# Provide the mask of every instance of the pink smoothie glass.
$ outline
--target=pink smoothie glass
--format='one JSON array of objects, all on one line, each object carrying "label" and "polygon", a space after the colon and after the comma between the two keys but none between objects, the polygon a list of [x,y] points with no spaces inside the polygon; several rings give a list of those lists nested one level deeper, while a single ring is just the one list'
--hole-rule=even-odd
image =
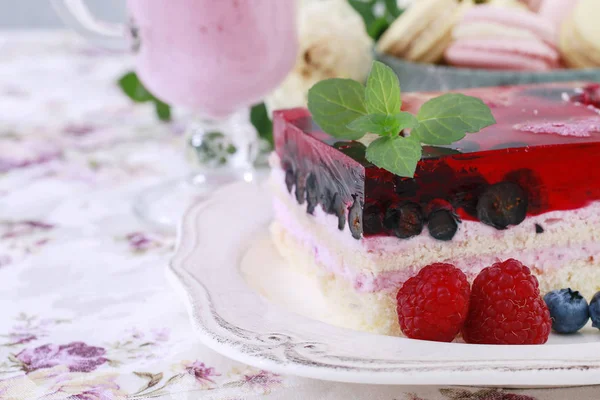
[{"label": "pink smoothie glass", "polygon": [[129,26],[114,26],[95,19],[81,0],[52,0],[55,8],[66,23],[97,44],[114,49],[134,51],[136,71],[140,79],[153,94],[167,103],[192,112],[196,117],[195,122],[189,124],[187,138],[192,158],[205,147],[208,138],[219,132],[220,148],[235,149],[227,152],[226,156],[197,163],[191,178],[162,185],[141,195],[136,203],[136,209],[144,218],[165,226],[174,226],[192,197],[205,195],[220,185],[239,179],[254,180],[253,166],[257,151],[257,133],[249,121],[248,107],[257,103],[283,80],[295,63],[297,51],[295,0],[127,0],[127,7],[130,18]]}]

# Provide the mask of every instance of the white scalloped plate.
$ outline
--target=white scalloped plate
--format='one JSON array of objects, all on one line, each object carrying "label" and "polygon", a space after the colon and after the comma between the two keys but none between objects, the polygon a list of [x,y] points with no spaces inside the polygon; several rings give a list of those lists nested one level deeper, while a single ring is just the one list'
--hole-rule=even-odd
[{"label": "white scalloped plate", "polygon": [[169,269],[169,275],[184,298],[194,325],[203,343],[226,356],[241,362],[280,373],[334,381],[380,384],[510,386],[517,387],[541,386],[546,387],[600,384],[600,331],[589,327],[575,336],[552,336],[548,344],[540,346],[492,346],[457,343],[437,343],[363,333],[333,326],[302,315],[313,315],[322,307],[317,291],[306,278],[291,272],[268,241],[267,227],[272,217],[270,197],[266,188],[257,185],[241,183],[221,189],[207,202],[195,205],[188,211],[182,224],[178,248]]}]

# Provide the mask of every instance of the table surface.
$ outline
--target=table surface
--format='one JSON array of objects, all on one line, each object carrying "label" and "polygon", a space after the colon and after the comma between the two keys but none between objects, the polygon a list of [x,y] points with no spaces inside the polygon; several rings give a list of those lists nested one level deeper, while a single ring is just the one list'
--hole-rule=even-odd
[{"label": "table surface", "polygon": [[378,386],[333,383],[273,374],[228,360],[200,344],[184,308],[165,279],[165,267],[173,251],[175,237],[145,227],[132,213],[133,198],[145,187],[183,175],[186,170],[182,149],[182,123],[158,124],[150,105],[135,105],[122,95],[114,82],[132,66],[130,57],[94,49],[67,32],[0,32],[0,399],[141,399],[145,398],[218,399],[268,399],[469,400],[594,399],[600,397],[600,387],[554,389],[508,390],[497,389]]}]

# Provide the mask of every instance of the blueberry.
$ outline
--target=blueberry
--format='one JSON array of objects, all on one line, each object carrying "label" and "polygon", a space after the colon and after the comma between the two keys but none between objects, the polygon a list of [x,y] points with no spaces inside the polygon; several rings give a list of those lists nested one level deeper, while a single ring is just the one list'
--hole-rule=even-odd
[{"label": "blueberry", "polygon": [[304,180],[301,174],[297,173],[296,177],[296,181],[295,196],[297,201],[300,205],[304,204],[306,193],[305,185]]},{"label": "blueberry", "polygon": [[333,212],[337,215],[338,219],[338,228],[339,230],[343,230],[346,222],[345,210],[345,206],[339,193],[335,193],[333,200],[332,207]]},{"label": "blueberry", "polygon": [[590,317],[592,321],[592,326],[596,328],[600,329],[600,292],[599,292],[594,295],[594,296],[590,302],[589,307],[589,311]]},{"label": "blueberry", "polygon": [[285,181],[287,188],[288,192],[291,193],[293,187],[296,181],[296,177],[293,168],[290,166],[286,168],[285,173]]},{"label": "blueberry", "polygon": [[544,296],[544,300],[549,310],[552,320],[552,329],[559,333],[575,333],[585,326],[588,320],[590,315],[587,301],[580,295],[578,291],[573,291],[569,288],[567,289],[555,290],[548,293]]},{"label": "blueberry", "polygon": [[398,238],[406,239],[421,234],[423,227],[423,217],[421,208],[418,204],[410,202],[392,206],[387,209],[384,220],[384,226],[388,229],[393,231]]},{"label": "blueberry", "polygon": [[316,177],[313,173],[310,173],[306,180],[306,189],[307,211],[309,214],[313,214],[315,209],[319,202],[319,190]]},{"label": "blueberry", "polygon": [[419,190],[419,185],[415,179],[409,179],[402,177],[397,177],[395,187],[396,187],[395,192],[401,197],[409,198],[416,196]]},{"label": "blueberry", "polygon": [[458,230],[458,222],[457,218],[452,211],[444,209],[438,209],[429,214],[428,221],[428,229],[431,236],[437,240],[448,241],[452,239]]},{"label": "blueberry", "polygon": [[322,186],[320,192],[320,202],[324,211],[325,212],[329,214],[335,214],[335,212],[333,208],[333,203],[335,195],[335,193],[327,186]]},{"label": "blueberry", "polygon": [[360,200],[359,201],[358,196],[354,196],[354,201],[349,211],[348,221],[350,230],[354,239],[359,239],[362,237],[363,229],[363,217],[362,212],[363,212]]},{"label": "blueberry", "polygon": [[536,234],[540,234],[544,232],[544,228],[540,225],[539,224],[535,224],[535,228]]},{"label": "blueberry", "polygon": [[456,180],[456,186],[453,187],[451,191],[450,196],[455,203],[455,208],[461,208],[469,215],[475,217],[477,216],[477,204],[478,200],[488,186],[487,182],[481,175],[465,175]]},{"label": "blueberry", "polygon": [[369,204],[364,207],[363,216],[363,230],[364,234],[375,234],[380,233],[383,229],[383,216],[380,207],[376,204]]},{"label": "blueberry", "polygon": [[510,225],[518,225],[525,219],[528,207],[528,197],[526,193],[518,184],[510,182],[502,182],[489,186],[480,197],[477,204],[477,216],[480,221],[499,230],[505,229]]}]

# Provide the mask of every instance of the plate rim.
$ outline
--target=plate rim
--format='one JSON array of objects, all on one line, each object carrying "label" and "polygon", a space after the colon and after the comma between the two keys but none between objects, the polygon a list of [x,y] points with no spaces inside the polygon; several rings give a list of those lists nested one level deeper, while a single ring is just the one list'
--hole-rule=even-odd
[{"label": "plate rim", "polygon": [[[194,328],[199,334],[200,341],[213,350],[231,359],[280,374],[287,374],[332,381],[354,383],[420,385],[471,385],[527,387],[557,387],[595,385],[600,384],[600,358],[583,360],[540,360],[543,364],[532,366],[533,360],[512,360],[512,365],[496,360],[457,360],[453,363],[446,360],[419,360],[413,359],[397,360],[353,359],[347,356],[329,356],[329,359],[338,357],[338,364],[319,361],[309,355],[317,356],[320,349],[327,345],[305,338],[296,337],[292,334],[251,332],[220,316],[213,301],[209,288],[185,269],[185,262],[199,249],[193,245],[198,239],[197,223],[203,212],[210,211],[211,207],[221,207],[228,193],[251,188],[255,195],[264,196],[265,188],[246,183],[236,183],[223,188],[214,193],[210,199],[194,204],[187,210],[179,227],[175,252],[166,269],[166,276],[183,300]],[[415,341],[430,346],[448,345],[457,346],[480,346],[463,344],[449,344]],[[558,344],[553,346],[592,346],[584,344]],[[293,313],[277,307],[277,312]],[[411,340],[404,338],[393,338],[399,340]],[[297,316],[312,321],[309,317]],[[355,335],[364,335],[360,331]],[[343,328],[334,328],[347,331]]]}]

